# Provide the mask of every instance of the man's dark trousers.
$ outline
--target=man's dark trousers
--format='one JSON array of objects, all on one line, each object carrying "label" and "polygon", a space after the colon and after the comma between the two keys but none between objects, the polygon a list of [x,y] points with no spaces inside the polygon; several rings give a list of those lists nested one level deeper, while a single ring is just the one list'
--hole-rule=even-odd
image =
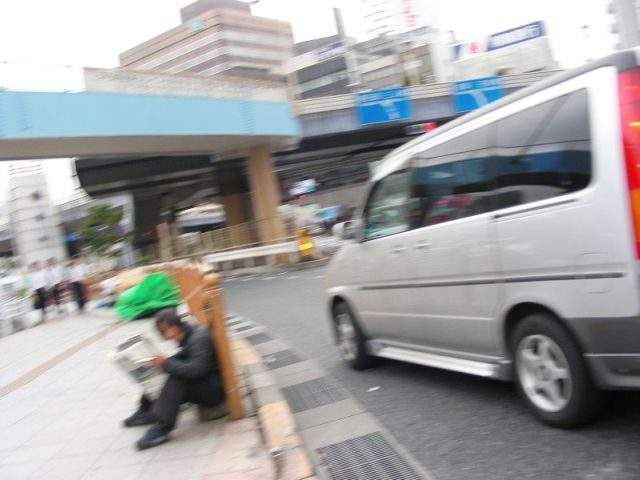
[{"label": "man's dark trousers", "polygon": [[175,426],[181,404],[188,402],[208,407],[217,405],[224,401],[224,393],[219,378],[213,376],[204,380],[193,381],[177,378],[176,376],[170,375],[162,389],[160,394],[157,400],[153,401],[147,396],[143,395],[141,399],[141,410],[147,412],[151,412],[161,425],[168,430],[172,430]]}]

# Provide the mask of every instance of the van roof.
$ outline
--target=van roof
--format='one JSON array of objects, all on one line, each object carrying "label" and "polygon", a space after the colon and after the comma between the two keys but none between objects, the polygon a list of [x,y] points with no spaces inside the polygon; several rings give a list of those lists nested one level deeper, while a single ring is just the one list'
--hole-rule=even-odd
[{"label": "van roof", "polygon": [[591,62],[580,67],[559,73],[509,95],[502,99],[455,119],[436,129],[404,144],[388,154],[377,168],[374,178],[378,179],[381,170],[386,170],[390,159],[396,155],[424,142],[497,109],[514,102],[520,99],[593,70],[608,66],[613,66],[622,71],[637,67],[640,63],[640,46],[632,49],[621,51]]}]

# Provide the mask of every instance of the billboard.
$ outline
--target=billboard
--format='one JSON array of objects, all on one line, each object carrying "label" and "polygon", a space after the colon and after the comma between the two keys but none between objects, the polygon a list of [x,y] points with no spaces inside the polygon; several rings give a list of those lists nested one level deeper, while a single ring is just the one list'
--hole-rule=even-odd
[{"label": "billboard", "polygon": [[464,60],[479,54],[486,53],[546,36],[546,31],[544,22],[538,21],[490,35],[480,40],[461,42],[455,44],[451,46],[451,57],[453,62]]},{"label": "billboard", "polygon": [[525,25],[491,35],[489,36],[487,44],[487,51],[492,51],[542,37],[546,35],[544,23],[540,21]]},{"label": "billboard", "polygon": [[292,73],[333,58],[343,55],[347,52],[347,47],[343,42],[338,41],[294,57],[287,61],[286,66],[287,73]]}]

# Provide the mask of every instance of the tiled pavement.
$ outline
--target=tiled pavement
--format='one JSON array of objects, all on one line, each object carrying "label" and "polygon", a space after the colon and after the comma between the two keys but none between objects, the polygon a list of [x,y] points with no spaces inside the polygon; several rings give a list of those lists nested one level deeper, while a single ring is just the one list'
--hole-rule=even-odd
[{"label": "tiled pavement", "polygon": [[156,480],[180,478],[184,480],[273,479],[272,466],[257,429],[257,420],[253,417],[234,422],[226,419],[204,423],[199,422],[194,407],[184,411],[169,443],[141,453],[132,446],[145,428],[125,429],[121,421],[135,409],[138,390],[114,365],[108,355],[112,348],[127,338],[142,332],[151,332],[150,320],[135,321],[114,326],[115,318],[108,313],[95,311],[81,316],[72,315],[0,339],[0,476],[1,480],[26,479],[81,479]]}]

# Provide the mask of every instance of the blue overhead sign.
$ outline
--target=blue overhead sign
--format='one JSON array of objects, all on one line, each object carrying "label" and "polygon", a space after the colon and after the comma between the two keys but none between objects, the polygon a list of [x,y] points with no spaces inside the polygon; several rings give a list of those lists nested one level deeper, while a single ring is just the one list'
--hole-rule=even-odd
[{"label": "blue overhead sign", "polygon": [[356,95],[356,107],[359,123],[365,125],[397,121],[410,118],[411,114],[411,108],[408,90],[403,87],[373,91],[361,92]]},{"label": "blue overhead sign", "polygon": [[500,77],[488,77],[464,81],[454,82],[452,85],[452,93],[456,112],[466,112],[477,109],[487,104],[497,100],[503,97],[503,92],[502,83]]},{"label": "blue overhead sign", "polygon": [[544,23],[540,21],[525,25],[501,32],[489,35],[487,44],[486,51],[491,51],[506,47],[527,41],[542,37],[546,35],[545,30]]}]

